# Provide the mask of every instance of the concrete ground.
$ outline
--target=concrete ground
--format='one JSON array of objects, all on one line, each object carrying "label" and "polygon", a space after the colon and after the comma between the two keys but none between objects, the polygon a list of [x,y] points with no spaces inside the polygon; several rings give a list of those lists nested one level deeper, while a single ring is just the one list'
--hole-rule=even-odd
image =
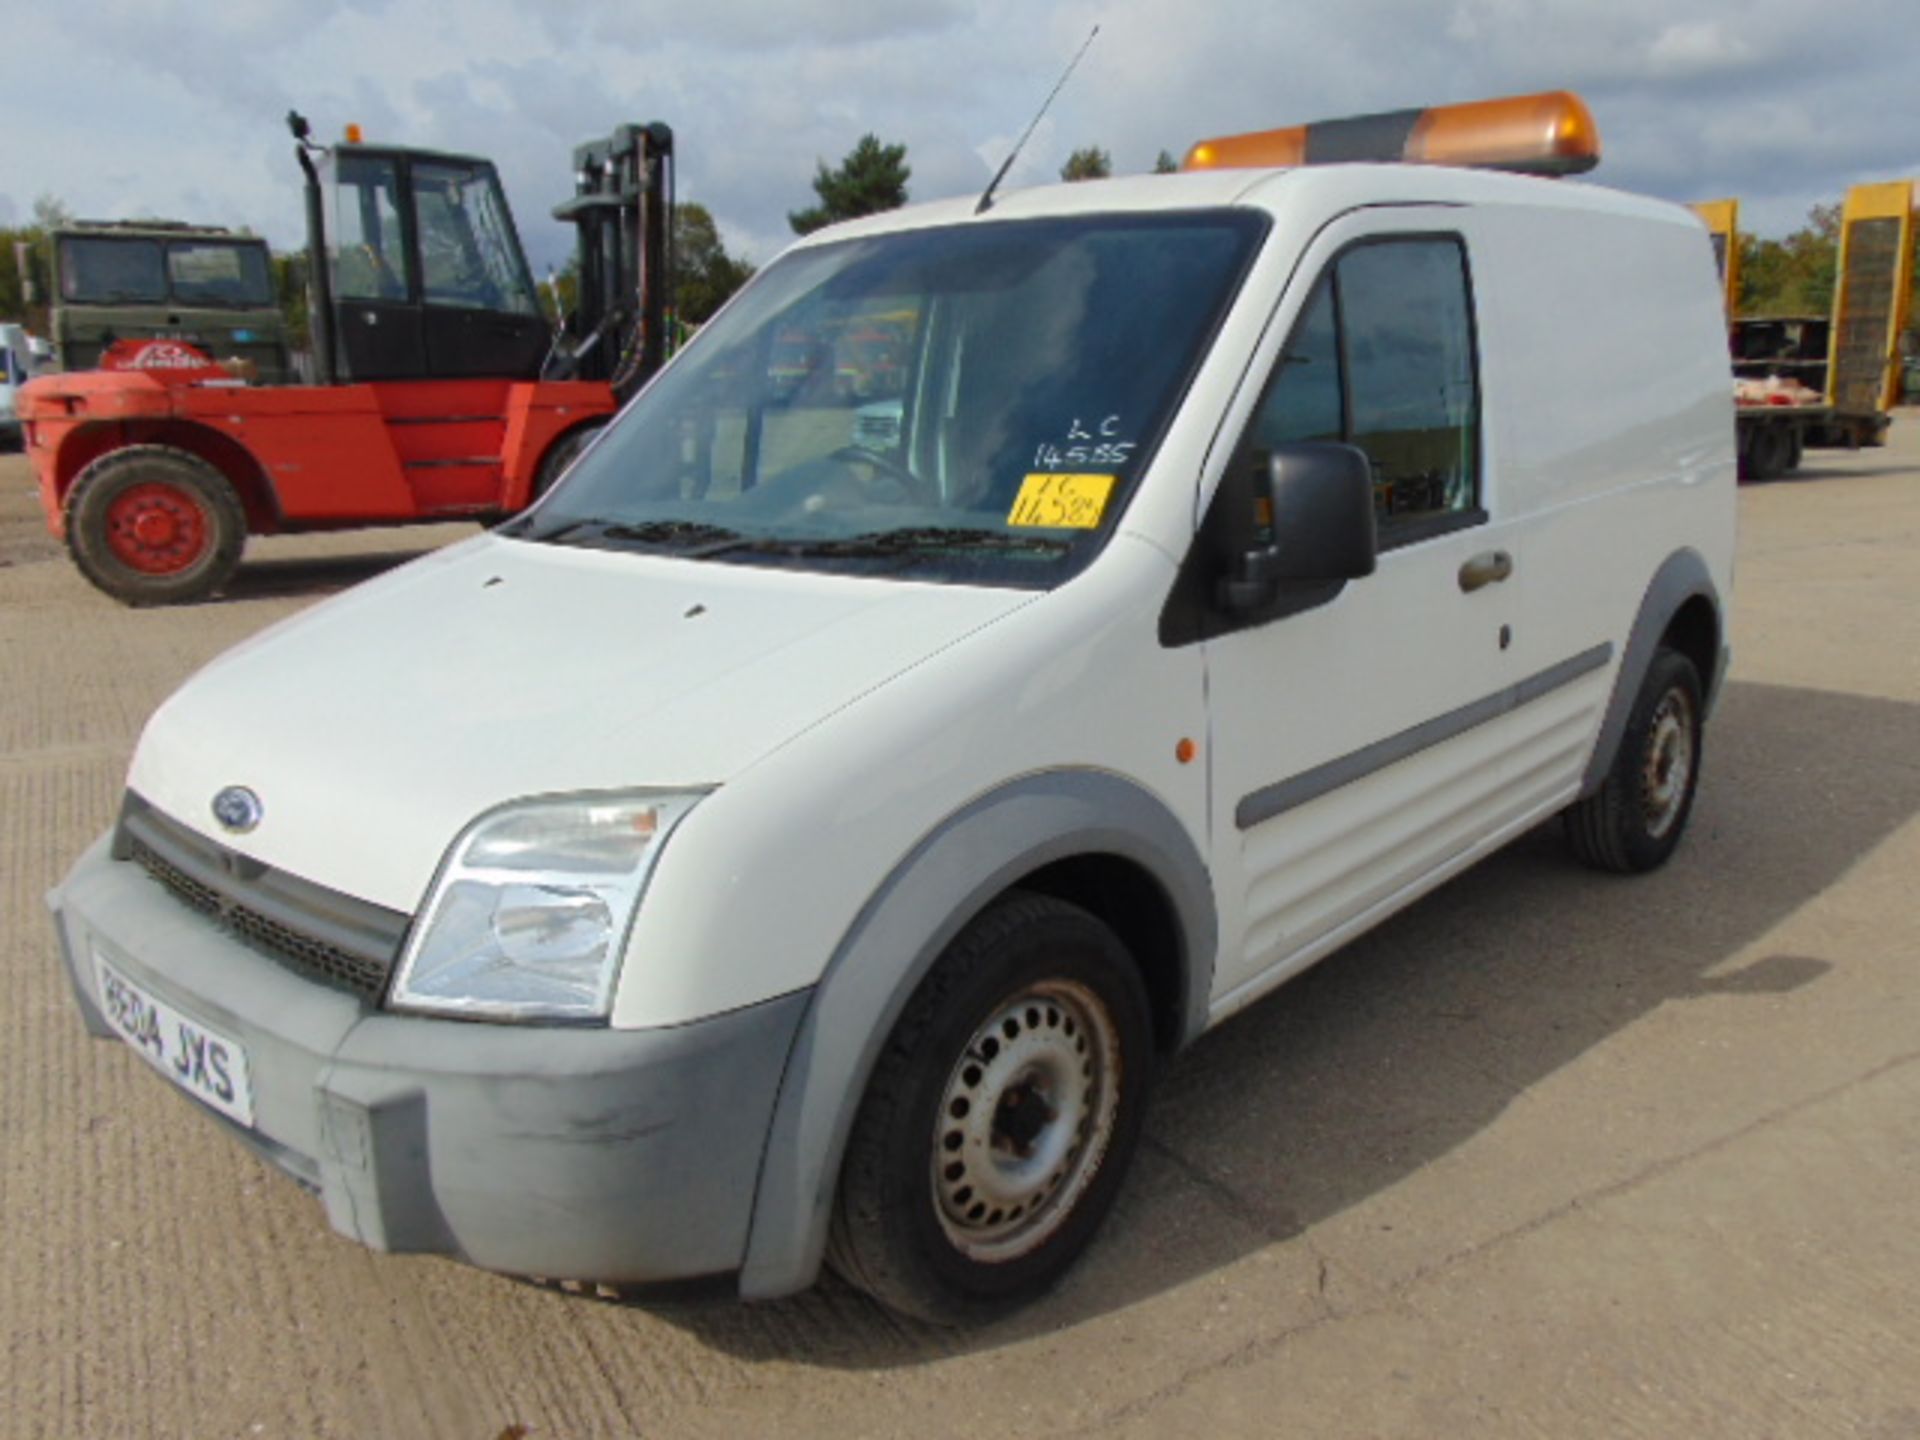
[{"label": "concrete ground", "polygon": [[122,1048],[83,1036],[58,970],[40,896],[114,812],[129,751],[147,712],[197,664],[269,622],[458,530],[263,542],[226,602],[176,611],[127,612],[89,590],[40,528],[22,460],[0,456],[0,1056],[0,1436],[445,1437],[1002,1435],[1920,1437],[1920,641],[1920,412],[1905,412],[1883,451],[1819,453],[1795,480],[1744,489],[1734,678],[1709,735],[1706,776],[1690,837],[1671,868],[1631,882],[1576,869],[1551,828],[1525,839],[1205,1040],[1163,1078],[1136,1171],[1098,1247],[1057,1296],[997,1329],[951,1335],[901,1323],[833,1281],[781,1305],[608,1304],[545,1291],[438,1260],[374,1255],[332,1235],[316,1203],[242,1152]]}]

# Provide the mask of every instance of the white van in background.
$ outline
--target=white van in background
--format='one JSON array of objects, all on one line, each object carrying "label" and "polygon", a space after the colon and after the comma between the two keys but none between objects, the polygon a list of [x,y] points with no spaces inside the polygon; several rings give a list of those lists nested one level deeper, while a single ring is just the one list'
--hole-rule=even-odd
[{"label": "white van in background", "polygon": [[15,397],[18,388],[40,371],[40,364],[34,344],[23,326],[15,322],[0,322],[0,449],[18,449],[21,442],[21,426],[17,413]]},{"label": "white van in background", "polygon": [[[1128,1168],[1154,1071],[1197,1036],[1517,835],[1560,814],[1577,857],[1620,872],[1663,864],[1685,830],[1724,663],[1734,541],[1735,439],[1719,286],[1705,231],[1685,209],[1575,183],[1435,165],[1324,162],[1417,152],[1486,159],[1440,116],[1381,116],[1196,149],[1197,173],[1075,184],[905,209],[817,233],[764,269],[629,406],[531,513],[302,612],[209,665],[160,707],[138,744],[120,817],[49,899],[82,1016],[96,1035],[120,1037],[263,1156],[318,1193],[336,1230],[382,1250],[439,1252],[505,1272],[615,1284],[718,1277],[748,1299],[803,1289],[825,1261],[893,1307],[950,1322],[998,1313],[1050,1286],[1090,1241]],[[1504,135],[1538,136],[1538,152],[1490,157],[1564,172],[1592,159],[1592,121],[1570,96],[1542,97]]]}]

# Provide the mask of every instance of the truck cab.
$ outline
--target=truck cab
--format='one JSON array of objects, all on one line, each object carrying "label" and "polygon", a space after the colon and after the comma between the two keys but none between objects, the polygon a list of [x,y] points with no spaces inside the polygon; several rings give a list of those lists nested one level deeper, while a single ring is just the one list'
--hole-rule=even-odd
[{"label": "truck cab", "polygon": [[159,221],[87,222],[55,229],[50,238],[53,267],[50,321],[58,368],[71,371],[96,368],[116,342],[153,339],[182,342],[269,385],[292,379],[286,334],[277,296],[272,260],[265,240],[223,228]]}]

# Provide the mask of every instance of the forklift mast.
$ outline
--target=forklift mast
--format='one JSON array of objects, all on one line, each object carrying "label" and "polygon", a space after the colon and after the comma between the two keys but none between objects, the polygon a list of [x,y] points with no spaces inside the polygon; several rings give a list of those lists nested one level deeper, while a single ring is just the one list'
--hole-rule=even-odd
[{"label": "forklift mast", "polygon": [[605,140],[583,144],[574,151],[575,195],[552,211],[554,218],[577,226],[578,303],[550,357],[544,377],[599,380],[608,383],[621,403],[660,368],[669,353],[672,263],[673,135],[668,124],[622,124]]}]

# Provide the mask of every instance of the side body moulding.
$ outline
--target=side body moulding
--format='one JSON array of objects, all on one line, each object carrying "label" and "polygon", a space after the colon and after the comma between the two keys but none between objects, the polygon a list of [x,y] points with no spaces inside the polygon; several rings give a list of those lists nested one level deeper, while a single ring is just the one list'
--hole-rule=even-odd
[{"label": "side body moulding", "polygon": [[782,1079],[760,1174],[739,1292],[748,1299],[770,1298],[800,1290],[814,1281],[824,1251],[831,1204],[848,1135],[877,1056],[915,988],[962,927],[996,897],[1055,862],[1086,856],[1116,857],[1149,876],[1176,917],[1179,973],[1173,1035],[1182,1046],[1206,1025],[1218,930],[1207,868],[1184,827],[1158,799],[1128,780],[1104,771],[1070,770],[1039,773],[1009,782],[968,805],[933,830],[888,876],[843,939],[812,996]]},{"label": "side body moulding", "polygon": [[1603,643],[1490,695],[1333,760],[1244,796],[1236,807],[1236,826],[1244,831],[1434,746],[1511,712],[1603,666],[1611,659],[1612,646]]}]

